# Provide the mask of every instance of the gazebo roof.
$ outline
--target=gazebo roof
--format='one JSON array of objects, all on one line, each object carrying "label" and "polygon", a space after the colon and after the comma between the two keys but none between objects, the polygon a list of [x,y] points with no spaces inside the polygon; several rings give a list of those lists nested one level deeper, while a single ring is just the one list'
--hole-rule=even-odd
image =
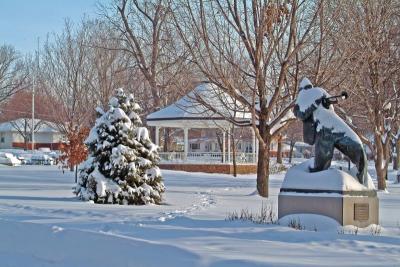
[{"label": "gazebo roof", "polygon": [[[228,117],[243,121],[243,123],[250,123],[251,113],[238,109],[239,104],[227,94],[220,90],[215,84],[204,82],[195,87],[196,88],[173,104],[166,107],[156,112],[150,114],[146,117],[148,126],[171,127],[179,128],[183,127],[196,128],[212,128],[227,127],[230,123],[225,119]],[[210,110],[211,106],[214,110]]]}]

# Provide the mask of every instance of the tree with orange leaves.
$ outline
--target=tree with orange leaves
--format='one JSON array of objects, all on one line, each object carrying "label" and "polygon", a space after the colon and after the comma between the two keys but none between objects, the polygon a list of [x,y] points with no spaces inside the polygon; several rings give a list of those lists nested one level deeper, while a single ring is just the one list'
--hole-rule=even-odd
[{"label": "tree with orange leaves", "polygon": [[72,131],[68,131],[67,138],[68,141],[60,145],[60,149],[61,153],[60,160],[65,168],[70,168],[71,172],[75,169],[75,183],[77,178],[77,169],[78,165],[86,159],[87,155],[87,148],[84,142],[89,133],[89,129],[85,127],[78,129],[76,128]]}]

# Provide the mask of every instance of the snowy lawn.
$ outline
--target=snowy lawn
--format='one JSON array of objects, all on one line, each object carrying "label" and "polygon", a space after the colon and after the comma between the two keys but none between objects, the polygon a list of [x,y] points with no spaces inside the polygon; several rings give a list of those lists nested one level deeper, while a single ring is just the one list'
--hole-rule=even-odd
[{"label": "snowy lawn", "polygon": [[[263,202],[276,208],[277,196],[284,174],[272,175],[270,183],[270,199],[264,200],[255,194],[255,175],[243,175],[237,178],[225,175],[163,171],[166,188],[165,205],[135,206],[102,205],[79,201],[72,195],[73,173],[63,173],[54,166],[30,166],[12,167],[0,166],[0,256],[1,266],[135,266],[379,266],[400,266],[400,185],[389,182],[389,193],[380,193],[380,211],[381,231],[346,229],[332,227],[300,231],[278,224],[257,224],[239,221],[227,221],[228,214],[246,209],[253,213],[258,213]],[[389,178],[394,179],[394,172]]]}]

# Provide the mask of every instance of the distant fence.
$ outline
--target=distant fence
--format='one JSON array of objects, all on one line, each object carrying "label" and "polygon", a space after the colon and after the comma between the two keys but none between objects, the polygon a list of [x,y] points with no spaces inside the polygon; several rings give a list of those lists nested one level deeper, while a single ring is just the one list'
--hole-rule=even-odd
[{"label": "distant fence", "polygon": [[[160,152],[159,154],[161,159],[161,163],[192,163],[196,164],[201,163],[210,163],[215,164],[224,163],[228,163],[233,161],[233,153],[230,153],[230,157],[228,157],[228,153],[216,152],[188,152],[186,156],[184,152]],[[256,163],[256,155],[253,153],[236,153],[236,163],[241,164]]]}]

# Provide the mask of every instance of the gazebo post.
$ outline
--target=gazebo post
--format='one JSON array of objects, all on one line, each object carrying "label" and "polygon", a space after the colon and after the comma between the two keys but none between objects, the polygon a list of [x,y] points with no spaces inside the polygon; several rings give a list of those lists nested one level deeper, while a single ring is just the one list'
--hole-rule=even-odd
[{"label": "gazebo post", "polygon": [[158,147],[159,145],[159,132],[160,128],[161,127],[157,126],[155,128],[155,143]]},{"label": "gazebo post", "polygon": [[255,130],[252,128],[251,127],[252,133],[252,150],[253,158],[253,162],[256,162],[256,145]]},{"label": "gazebo post", "polygon": [[188,140],[188,131],[189,129],[185,127],[184,130],[184,160],[187,160],[188,150],[189,145]]},{"label": "gazebo post", "polygon": [[231,161],[231,143],[230,130],[230,126],[228,129],[228,160],[227,160],[229,164]]},{"label": "gazebo post", "polygon": [[222,152],[223,150],[222,157],[222,162],[225,163],[225,143],[226,135],[224,129],[223,131],[222,146]]}]

